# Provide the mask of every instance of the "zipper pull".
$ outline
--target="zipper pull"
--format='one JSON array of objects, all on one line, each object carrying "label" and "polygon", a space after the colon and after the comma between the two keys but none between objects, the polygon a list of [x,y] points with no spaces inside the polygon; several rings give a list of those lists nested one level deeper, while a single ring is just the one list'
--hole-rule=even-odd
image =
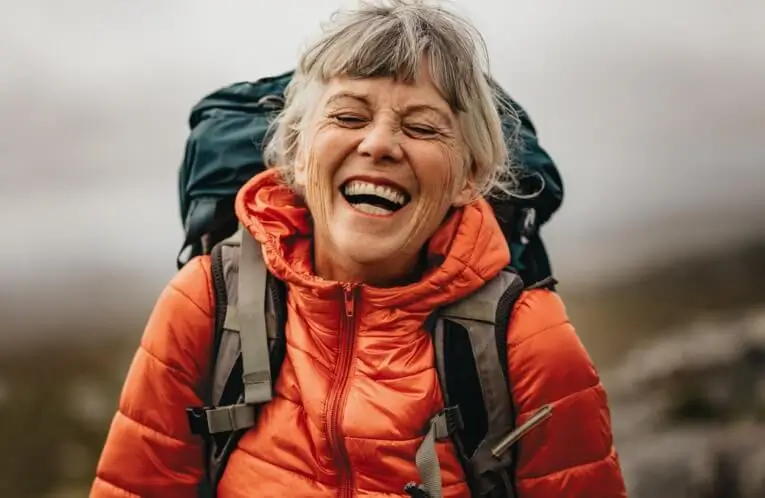
[{"label": "zipper pull", "polygon": [[346,317],[351,318],[354,316],[355,300],[355,286],[349,284],[344,286],[344,295],[345,311]]},{"label": "zipper pull", "polygon": [[492,454],[495,458],[499,458],[513,445],[517,442],[530,431],[552,415],[552,406],[548,404],[543,406],[532,415],[529,419],[507,435],[504,439],[492,449]]}]

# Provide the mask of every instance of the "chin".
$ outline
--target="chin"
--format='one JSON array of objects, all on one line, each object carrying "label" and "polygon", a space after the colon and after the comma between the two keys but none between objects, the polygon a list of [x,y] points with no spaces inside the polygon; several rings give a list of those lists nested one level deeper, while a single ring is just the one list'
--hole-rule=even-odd
[{"label": "chin", "polygon": [[365,234],[352,232],[334,238],[334,245],[340,257],[347,258],[357,264],[364,265],[379,264],[392,261],[396,261],[403,256],[402,245],[390,237],[378,237]]},{"label": "chin", "polygon": [[394,249],[373,241],[368,241],[364,243],[354,242],[348,244],[338,245],[338,248],[343,255],[353,261],[357,264],[364,265],[383,263],[396,257],[400,252]]}]

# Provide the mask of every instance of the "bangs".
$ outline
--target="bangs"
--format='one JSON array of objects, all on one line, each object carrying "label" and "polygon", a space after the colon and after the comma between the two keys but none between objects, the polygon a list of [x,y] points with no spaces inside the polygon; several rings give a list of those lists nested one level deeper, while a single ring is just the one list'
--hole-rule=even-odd
[{"label": "bangs", "polygon": [[[303,57],[301,70],[310,79],[318,79],[324,83],[341,76],[357,79],[387,77],[406,83],[414,83],[420,73],[422,64],[426,64],[431,78],[444,99],[456,113],[466,111],[467,96],[469,91],[467,82],[474,80],[476,69],[475,48],[470,38],[455,45],[453,35],[457,34],[455,29],[444,31],[444,26],[437,25],[438,19],[428,19],[421,16],[392,16],[388,11],[385,16],[369,16],[344,25],[342,30],[333,31]],[[445,39],[445,34],[452,35],[450,40]]]}]

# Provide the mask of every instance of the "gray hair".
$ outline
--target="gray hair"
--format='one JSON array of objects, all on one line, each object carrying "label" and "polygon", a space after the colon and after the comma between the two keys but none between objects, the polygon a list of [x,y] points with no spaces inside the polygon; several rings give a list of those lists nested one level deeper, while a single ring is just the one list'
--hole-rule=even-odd
[{"label": "gray hair", "polygon": [[374,2],[362,2],[359,8],[335,13],[324,28],[322,36],[305,50],[285,94],[285,107],[273,123],[271,137],[265,151],[266,161],[272,166],[281,166],[287,183],[294,182],[294,164],[301,136],[311,117],[322,87],[333,78],[340,76],[355,78],[391,77],[406,83],[414,83],[422,61],[426,61],[435,85],[457,116],[468,151],[466,166],[470,168],[477,195],[496,193],[509,194],[514,181],[510,173],[508,145],[505,140],[498,108],[517,120],[516,113],[506,101],[500,99],[487,78],[489,71],[488,56],[483,38],[469,21],[439,6],[429,5],[422,1],[389,0]]}]

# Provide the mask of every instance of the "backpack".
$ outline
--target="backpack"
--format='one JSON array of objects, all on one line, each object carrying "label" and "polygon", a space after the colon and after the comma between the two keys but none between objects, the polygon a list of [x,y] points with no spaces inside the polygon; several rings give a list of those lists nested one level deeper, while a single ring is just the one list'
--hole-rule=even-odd
[{"label": "backpack", "polygon": [[[189,119],[190,134],[187,141],[178,179],[179,206],[185,237],[177,258],[177,268],[181,267],[194,256],[209,253],[214,245],[236,232],[238,223],[233,208],[235,196],[243,184],[265,168],[262,152],[271,121],[284,105],[284,91],[294,75],[291,71],[279,75],[263,78],[253,82],[239,82],[212,92],[193,107]],[[527,114],[499,85],[492,81],[498,97],[505,104],[499,108],[506,138],[515,150],[515,173],[518,179],[517,194],[509,198],[494,197],[489,199],[509,244],[513,256],[512,265],[526,282],[538,282],[552,275],[551,265],[539,231],[561,205],[563,197],[563,184],[556,165],[538,142],[535,129]]]},{"label": "backpack", "polygon": [[[228,458],[243,433],[256,422],[258,406],[269,401],[285,353],[286,291],[284,284],[267,272],[255,240],[239,231],[233,205],[239,187],[265,168],[262,151],[271,121],[284,104],[283,93],[294,73],[289,72],[257,81],[236,83],[212,93],[195,105],[188,120],[191,129],[179,175],[179,195],[185,238],[177,259],[178,269],[196,255],[212,254],[212,279],[216,300],[215,337],[205,406],[186,409],[191,431],[205,438],[207,472],[200,486],[200,496],[213,498]],[[434,441],[452,437],[473,495],[486,497],[513,496],[513,466],[515,441],[550,414],[548,406],[514,429],[515,418],[508,388],[506,334],[513,305],[524,288],[544,287],[554,290],[556,285],[539,229],[561,205],[563,192],[561,178],[553,161],[538,143],[534,127],[525,112],[494,82],[499,94],[516,112],[512,116],[500,107],[503,126],[507,139],[518,142],[518,197],[489,199],[513,255],[512,265],[474,294],[434,313],[425,325],[434,340],[437,372],[447,408],[432,418],[416,460],[422,484],[410,483],[405,489],[411,496],[440,498],[441,481]],[[239,292],[239,280],[254,282],[244,286],[256,295]]]},{"label": "backpack", "polygon": [[[508,374],[507,332],[514,304],[524,289],[554,286],[555,280],[550,278],[526,287],[516,271],[509,267],[473,294],[431,314],[425,326],[434,341],[435,363],[445,405],[443,410],[433,415],[424,431],[425,437],[415,457],[422,484],[408,483],[404,489],[410,496],[422,498],[441,498],[442,479],[434,442],[451,438],[463,466],[472,495],[478,497],[515,497],[514,476],[515,443],[527,432],[551,414],[551,407],[545,406],[520,427],[516,427]],[[205,441],[205,475],[199,487],[199,497],[213,498],[229,457],[245,432],[256,424],[259,407],[270,401],[286,350],[286,285],[267,271],[260,246],[249,234],[241,230],[212,249],[211,262],[215,304],[214,337],[209,382],[206,388],[205,406],[190,407],[186,410],[190,431]]]}]

